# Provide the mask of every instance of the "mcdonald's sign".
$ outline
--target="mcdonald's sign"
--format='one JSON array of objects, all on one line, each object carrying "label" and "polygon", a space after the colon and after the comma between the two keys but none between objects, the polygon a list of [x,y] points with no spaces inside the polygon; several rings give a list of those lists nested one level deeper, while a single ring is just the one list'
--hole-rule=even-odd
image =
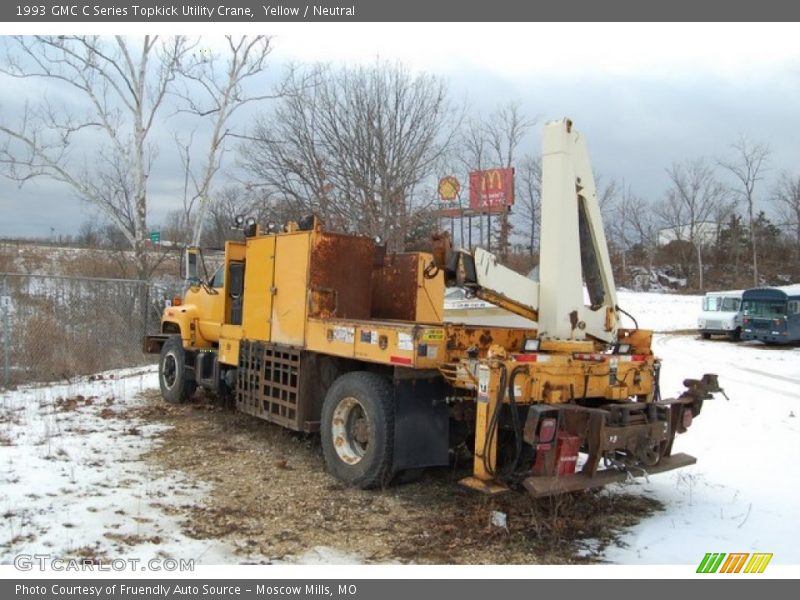
[{"label": "mcdonald's sign", "polygon": [[487,170],[469,172],[469,196],[471,209],[480,212],[501,212],[506,207],[513,205],[514,201],[514,168],[498,168]]}]

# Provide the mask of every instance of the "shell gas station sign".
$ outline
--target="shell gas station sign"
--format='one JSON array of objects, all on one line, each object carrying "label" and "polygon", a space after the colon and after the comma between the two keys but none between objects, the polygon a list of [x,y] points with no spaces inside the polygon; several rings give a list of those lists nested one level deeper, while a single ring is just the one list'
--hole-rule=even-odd
[{"label": "shell gas station sign", "polygon": [[452,176],[445,176],[440,179],[438,187],[438,192],[440,200],[444,203],[448,203],[456,201],[460,193],[461,187],[460,183],[456,177]]}]

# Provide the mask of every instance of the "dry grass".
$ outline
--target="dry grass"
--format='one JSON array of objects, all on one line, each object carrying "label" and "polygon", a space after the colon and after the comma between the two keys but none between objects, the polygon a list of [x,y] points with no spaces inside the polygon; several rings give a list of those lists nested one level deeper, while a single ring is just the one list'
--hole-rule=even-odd
[{"label": "dry grass", "polygon": [[[414,484],[369,491],[348,489],[326,474],[317,438],[295,434],[254,418],[227,410],[203,400],[184,406],[165,405],[153,395],[149,404],[136,410],[136,416],[166,422],[175,427],[164,435],[163,443],[149,454],[149,459],[169,469],[178,469],[214,486],[206,506],[187,507],[185,529],[196,538],[227,538],[245,551],[258,553],[274,558],[300,554],[317,545],[360,554],[367,560],[446,564],[563,564],[593,562],[598,558],[580,554],[581,540],[598,539],[601,547],[616,540],[620,531],[661,507],[656,501],[632,495],[587,493],[535,501],[517,491],[491,499],[460,488],[455,481],[466,473],[446,469],[432,470]],[[490,525],[491,512],[497,510],[508,514],[507,530]]]}]

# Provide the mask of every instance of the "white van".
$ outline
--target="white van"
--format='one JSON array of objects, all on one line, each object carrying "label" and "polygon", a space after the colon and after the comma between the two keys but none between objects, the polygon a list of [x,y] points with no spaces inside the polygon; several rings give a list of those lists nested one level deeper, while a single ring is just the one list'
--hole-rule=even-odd
[{"label": "white van", "polygon": [[743,289],[734,291],[708,292],[703,299],[701,312],[698,318],[698,330],[704,339],[708,339],[713,335],[724,335],[737,342],[740,338],[742,327],[742,317],[741,310]]}]

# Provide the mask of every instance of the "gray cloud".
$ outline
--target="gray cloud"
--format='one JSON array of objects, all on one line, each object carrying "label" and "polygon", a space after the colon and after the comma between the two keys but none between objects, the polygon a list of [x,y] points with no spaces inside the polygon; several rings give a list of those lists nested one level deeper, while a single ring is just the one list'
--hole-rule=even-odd
[{"label": "gray cloud", "polygon": [[[659,200],[668,184],[664,169],[675,161],[705,156],[710,160],[724,156],[739,133],[769,144],[774,152],[768,179],[773,179],[781,169],[799,169],[800,157],[796,133],[800,128],[800,69],[797,64],[785,62],[742,78],[704,72],[651,72],[637,75],[565,76],[536,74],[515,76],[464,70],[447,73],[454,101],[467,98],[472,108],[487,113],[500,103],[517,100],[527,114],[545,119],[569,116],[586,135],[596,170],[608,178],[625,179],[644,199]],[[60,233],[76,233],[81,223],[94,213],[68,189],[46,180],[32,181],[19,190],[15,183],[0,178],[0,236],[49,236],[51,227]],[[183,116],[168,118],[169,108],[152,138],[161,147],[150,178],[150,223],[154,226],[164,221],[167,212],[181,206],[183,176],[172,137],[176,131],[185,138],[196,127],[195,141],[199,143],[197,161],[202,150],[203,129],[193,120]],[[10,125],[19,119],[25,103],[39,101],[43,90],[32,83],[3,79],[0,86],[0,119]],[[538,153],[539,136],[535,132],[526,141],[524,152]],[[241,127],[252,119],[253,112],[242,115]],[[768,186],[769,180],[761,190],[762,207]],[[281,66],[276,64],[269,75],[273,78]],[[587,48],[587,61],[591,61],[591,50]],[[224,184],[224,176],[216,184]]]}]

